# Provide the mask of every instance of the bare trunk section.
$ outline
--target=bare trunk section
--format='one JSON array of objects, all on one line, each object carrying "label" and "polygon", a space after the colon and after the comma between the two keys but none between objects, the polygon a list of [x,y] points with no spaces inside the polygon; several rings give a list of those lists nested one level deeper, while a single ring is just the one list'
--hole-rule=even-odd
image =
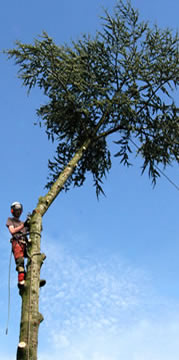
[{"label": "bare trunk section", "polygon": [[[76,153],[61,173],[56,181],[52,186],[49,191],[44,197],[40,197],[36,208],[33,212],[33,215],[31,219],[30,231],[31,245],[28,251],[28,259],[26,279],[26,283],[24,289],[19,292],[22,298],[22,305],[21,316],[20,331],[19,344],[17,350],[17,355],[16,360],[37,360],[38,333],[40,322],[43,321],[43,317],[39,310],[39,295],[40,273],[40,269],[46,256],[40,252],[40,245],[42,226],[42,217],[63,188],[64,185],[67,180],[72,174],[75,168],[92,141],[92,138],[88,138],[77,151]],[[95,136],[100,127],[104,122],[108,114],[111,104],[97,125],[92,136]]]},{"label": "bare trunk section", "polygon": [[43,317],[39,310],[39,295],[40,273],[40,269],[46,256],[40,252],[40,248],[42,225],[42,217],[62,189],[66,181],[72,174],[79,161],[82,157],[84,152],[92,141],[88,138],[77,152],[69,163],[61,173],[45,197],[40,198],[36,208],[33,213],[31,220],[30,231],[31,244],[28,250],[28,257],[26,279],[24,289],[20,290],[20,294],[22,298],[21,318],[20,329],[20,334],[16,360],[37,360],[38,333],[40,322],[43,321]]},{"label": "bare trunk section", "polygon": [[48,209],[59,193],[63,188],[64,185],[67,180],[72,174],[75,168],[82,157],[84,152],[86,151],[89,146],[91,142],[91,139],[87,139],[76,153],[74,156],[65,168],[60,174],[58,178],[54,184],[52,186],[46,196],[40,198],[36,210],[38,212],[43,216]]},{"label": "bare trunk section", "polygon": [[28,251],[28,257],[26,279],[24,288],[20,290],[20,294],[22,298],[21,320],[20,327],[20,334],[19,343],[17,351],[17,360],[37,360],[38,331],[40,322],[43,320],[43,316],[39,312],[39,293],[40,273],[40,269],[45,258],[45,255],[40,253],[40,248],[41,226],[42,218],[40,214],[34,212],[31,222],[30,231],[31,245]]}]

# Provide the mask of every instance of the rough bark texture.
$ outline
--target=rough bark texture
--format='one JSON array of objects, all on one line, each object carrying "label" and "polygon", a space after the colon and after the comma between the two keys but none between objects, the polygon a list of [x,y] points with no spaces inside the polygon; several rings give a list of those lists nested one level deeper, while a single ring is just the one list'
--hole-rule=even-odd
[{"label": "rough bark texture", "polygon": [[57,180],[53,185],[46,196],[40,198],[36,208],[33,212],[32,219],[31,217],[30,232],[31,244],[28,249],[28,257],[26,279],[24,288],[20,292],[22,299],[21,319],[20,328],[20,334],[19,341],[16,360],[37,360],[38,333],[40,322],[43,321],[43,317],[39,310],[39,293],[40,273],[40,269],[46,256],[41,253],[40,249],[42,225],[42,217],[62,189],[66,181],[73,171],[78,162],[82,157],[84,152],[90,144],[91,140],[89,139],[80,148],[64,170],[62,172]]},{"label": "rough bark texture", "polygon": [[30,236],[32,241],[31,245],[28,249],[28,257],[26,279],[25,286],[20,292],[22,299],[21,321],[20,326],[20,334],[19,343],[17,351],[17,360],[31,360],[29,359],[37,360],[38,331],[40,322],[43,320],[43,316],[39,312],[39,293],[40,273],[40,269],[43,262],[45,258],[45,254],[41,254],[40,250],[41,224],[42,218],[40,214],[34,213],[31,223],[30,232]]},{"label": "rough bark texture", "polygon": [[68,178],[70,177],[78,163],[81,158],[82,158],[83,154],[91,143],[91,139],[87,139],[76,153],[72,159],[61,173],[58,178],[56,182],[54,183],[49,191],[46,195],[46,196],[40,198],[36,210],[38,212],[43,216],[48,209],[59,193],[63,188],[64,185]]}]

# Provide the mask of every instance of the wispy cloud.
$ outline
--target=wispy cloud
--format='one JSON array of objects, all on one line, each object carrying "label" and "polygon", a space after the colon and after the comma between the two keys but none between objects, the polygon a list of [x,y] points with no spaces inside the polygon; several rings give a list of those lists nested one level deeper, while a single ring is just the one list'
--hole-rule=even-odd
[{"label": "wispy cloud", "polygon": [[[164,320],[158,323],[146,319],[137,323],[133,326],[131,325],[128,329],[124,329],[113,336],[106,332],[99,334],[96,330],[93,334],[85,333],[81,334],[81,337],[72,338],[71,344],[63,348],[54,350],[53,357],[54,360],[60,359],[65,360],[84,360],[88,359],[93,360],[117,360],[121,359],[128,360],[178,360],[179,354],[178,337],[179,327],[179,323],[176,319],[170,322]],[[39,360],[48,360],[51,358],[47,352],[46,356],[40,356]]]},{"label": "wispy cloud", "polygon": [[[40,304],[40,310],[43,314],[45,319],[40,328],[39,351],[39,360],[87,360],[174,360],[178,360],[179,356],[178,336],[179,332],[179,307],[176,303],[158,296],[152,286],[149,276],[140,269],[133,268],[117,255],[112,257],[104,256],[88,256],[84,258],[78,255],[78,250],[74,253],[68,246],[58,243],[49,237],[42,240],[46,250],[47,258],[41,273],[47,280],[47,286],[41,289]],[[0,353],[0,359],[14,360],[10,357],[5,357]],[[15,304],[15,308],[20,305]]]},{"label": "wispy cloud", "polygon": [[179,328],[179,323],[175,320],[175,324],[171,319],[167,319],[168,326],[166,330],[161,322],[161,313],[168,310],[167,303],[157,297],[152,289],[148,276],[138,269],[132,268],[116,256],[104,260],[90,256],[83,258],[76,255],[64,246],[54,244],[53,239],[46,241],[47,261],[44,272],[47,279],[47,287],[42,290],[41,303],[41,308],[46,320],[42,326],[42,335],[46,334],[48,341],[45,354],[41,355],[40,359],[49,360],[48,348],[52,348],[54,358],[65,360],[112,360],[124,359],[129,360],[144,360],[151,358],[148,354],[153,355],[152,360],[170,359],[166,357],[157,357],[163,344],[156,340],[159,334],[164,338],[168,336],[169,329],[173,329],[173,340],[176,332]]},{"label": "wispy cloud", "polygon": [[102,262],[89,256],[88,258],[82,259],[69,252],[62,246],[53,246],[51,240],[50,245],[47,245],[46,250],[48,254],[47,259],[45,275],[47,278],[48,285],[44,290],[41,299],[41,304],[48,322],[53,321],[55,316],[56,327],[63,330],[71,328],[72,331],[77,328],[84,329],[106,328],[112,332],[115,331],[125,314],[141,309],[141,304],[146,302],[144,279],[140,279],[141,275],[139,271],[130,268],[126,265],[121,263],[118,259],[114,257]]}]

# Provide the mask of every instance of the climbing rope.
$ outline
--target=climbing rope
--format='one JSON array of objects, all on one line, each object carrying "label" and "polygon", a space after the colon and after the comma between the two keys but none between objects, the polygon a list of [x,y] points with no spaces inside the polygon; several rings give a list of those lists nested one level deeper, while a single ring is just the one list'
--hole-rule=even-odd
[{"label": "climbing rope", "polygon": [[12,253],[12,249],[11,249],[9,261],[9,266],[8,281],[8,314],[7,321],[6,332],[6,336],[8,333],[8,328],[10,316],[10,281],[11,269]]}]

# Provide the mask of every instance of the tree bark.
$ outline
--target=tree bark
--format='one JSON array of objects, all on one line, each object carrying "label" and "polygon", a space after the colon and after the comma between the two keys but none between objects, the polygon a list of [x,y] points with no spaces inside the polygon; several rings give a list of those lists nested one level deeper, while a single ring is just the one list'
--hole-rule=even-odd
[{"label": "tree bark", "polygon": [[40,273],[41,267],[46,256],[41,253],[40,249],[42,225],[42,218],[63,187],[66,181],[72,174],[79,161],[90,144],[92,139],[88,139],[83,144],[63,171],[62,171],[57,180],[52,186],[46,196],[40,198],[36,208],[33,212],[30,223],[30,234],[31,244],[28,248],[27,253],[28,257],[25,284],[24,288],[19,291],[22,299],[22,301],[20,331],[19,341],[16,360],[37,360],[38,335],[39,325],[43,321],[43,317],[39,310],[39,295]]},{"label": "tree bark", "polygon": [[41,254],[40,249],[41,226],[42,222],[42,217],[39,213],[34,213],[31,221],[30,232],[31,244],[27,251],[28,255],[27,270],[26,274],[25,285],[23,289],[19,290],[20,294],[22,298],[21,321],[20,326],[20,333],[19,342],[17,350],[17,360],[36,360],[37,358],[38,335],[39,323],[43,320],[43,316],[39,312],[39,295],[40,273],[40,269],[42,265],[45,258],[45,254]]}]

